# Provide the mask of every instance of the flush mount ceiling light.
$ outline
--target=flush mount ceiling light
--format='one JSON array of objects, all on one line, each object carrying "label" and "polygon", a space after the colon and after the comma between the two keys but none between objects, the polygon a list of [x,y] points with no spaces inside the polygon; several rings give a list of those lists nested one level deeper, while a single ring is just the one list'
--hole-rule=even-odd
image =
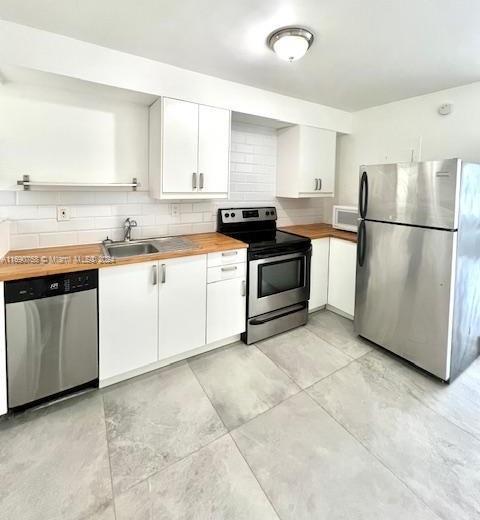
[{"label": "flush mount ceiling light", "polygon": [[267,39],[267,44],[281,59],[292,62],[303,57],[313,42],[314,38],[313,34],[307,29],[300,27],[286,27],[272,32]]}]

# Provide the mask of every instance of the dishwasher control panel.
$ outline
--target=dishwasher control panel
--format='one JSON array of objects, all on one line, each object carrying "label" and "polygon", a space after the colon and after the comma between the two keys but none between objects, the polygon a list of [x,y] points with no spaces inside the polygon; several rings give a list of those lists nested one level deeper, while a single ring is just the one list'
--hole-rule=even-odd
[{"label": "dishwasher control panel", "polygon": [[68,294],[81,291],[96,289],[98,286],[98,269],[66,273],[42,277],[11,281],[5,282],[5,303],[12,303],[44,298],[60,295]]}]

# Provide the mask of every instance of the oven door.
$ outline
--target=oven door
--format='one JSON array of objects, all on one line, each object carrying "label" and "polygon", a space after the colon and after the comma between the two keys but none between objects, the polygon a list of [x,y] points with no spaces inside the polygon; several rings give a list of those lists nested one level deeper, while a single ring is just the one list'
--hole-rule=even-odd
[{"label": "oven door", "polygon": [[309,300],[310,286],[310,268],[311,248],[306,251],[297,252],[286,254],[277,254],[264,255],[260,258],[256,258],[249,261],[249,283],[248,316],[253,317]]}]

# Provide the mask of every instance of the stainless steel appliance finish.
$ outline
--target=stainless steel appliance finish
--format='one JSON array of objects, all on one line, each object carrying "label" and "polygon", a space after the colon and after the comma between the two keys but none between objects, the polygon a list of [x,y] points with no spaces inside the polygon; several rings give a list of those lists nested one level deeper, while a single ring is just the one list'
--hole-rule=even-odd
[{"label": "stainless steel appliance finish", "polygon": [[104,255],[116,258],[120,258],[143,255],[177,251],[188,249],[194,249],[198,247],[192,240],[181,237],[162,237],[157,238],[138,240],[130,240],[118,242],[114,242],[107,239],[103,243]]},{"label": "stainless steel appliance finish", "polygon": [[480,166],[455,159],[435,162],[360,167],[360,222],[358,234],[355,318],[355,328],[358,334],[392,351],[445,381],[452,380],[480,354],[480,211],[478,201],[480,197]]},{"label": "stainless steel appliance finish", "polygon": [[97,301],[98,272],[94,270],[85,271],[5,283],[7,358],[8,390],[8,408],[17,408],[87,385],[98,386],[98,346]]},{"label": "stainless steel appliance finish", "polygon": [[308,306],[306,302],[303,303],[297,304],[248,319],[247,323],[248,337],[248,344],[254,343],[272,336],[303,325],[308,321]]},{"label": "stainless steel appliance finish", "polygon": [[251,260],[248,265],[249,281],[248,318],[309,300],[309,278],[310,256],[304,251],[294,253],[263,257]]},{"label": "stainless steel appliance finish", "polygon": [[310,291],[310,276],[311,244],[310,239],[277,230],[276,225],[276,209],[271,207],[263,208],[236,208],[220,209],[218,213],[218,231],[248,243],[248,289],[246,325],[246,332],[241,338],[248,344],[263,339],[306,323],[308,318],[308,302]]},{"label": "stainless steel appliance finish", "polygon": [[360,205],[364,207],[365,213],[362,218],[372,220],[446,229],[457,229],[458,223],[460,175],[461,161],[454,159],[440,161],[379,165],[361,167],[360,180],[360,190],[362,198]]}]

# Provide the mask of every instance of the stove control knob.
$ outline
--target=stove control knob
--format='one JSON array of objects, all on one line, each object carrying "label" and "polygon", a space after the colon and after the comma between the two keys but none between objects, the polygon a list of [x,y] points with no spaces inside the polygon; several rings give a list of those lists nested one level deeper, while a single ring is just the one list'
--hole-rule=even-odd
[{"label": "stove control knob", "polygon": [[231,215],[229,213],[225,213],[225,217],[227,218]]},{"label": "stove control knob", "polygon": [[268,212],[267,210],[265,214],[267,215],[265,216],[267,216],[271,215],[270,214],[269,210]]},{"label": "stove control knob", "polygon": [[235,213],[231,213],[231,217],[235,217]]}]

